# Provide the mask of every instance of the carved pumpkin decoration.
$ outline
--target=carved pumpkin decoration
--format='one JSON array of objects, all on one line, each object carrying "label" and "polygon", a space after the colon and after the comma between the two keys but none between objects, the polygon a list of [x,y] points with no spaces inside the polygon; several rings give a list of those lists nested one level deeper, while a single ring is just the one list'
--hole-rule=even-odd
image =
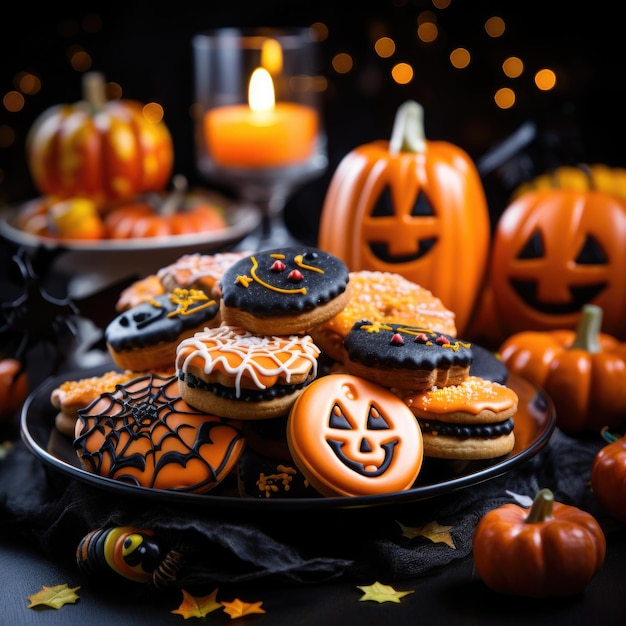
[{"label": "carved pumpkin decoration", "polygon": [[100,204],[129,199],[139,193],[163,189],[169,180],[173,165],[173,144],[168,128],[162,120],[154,121],[144,115],[143,104],[130,100],[106,101],[102,74],[91,71],[85,75],[83,83],[84,100],[76,103],[56,105],[46,110],[36,119],[27,136],[26,144],[28,165],[36,187],[42,195],[54,196],[59,199],[82,197],[94,200]]},{"label": "carved pumpkin decoration", "polygon": [[373,270],[397,273],[433,292],[447,307],[455,312],[458,332],[462,334],[469,320],[486,271],[490,242],[490,223],[485,193],[475,165],[464,151],[451,143],[425,140],[421,105],[409,100],[398,109],[390,141],[375,141],[358,147],[344,157],[333,176],[322,208],[318,246],[342,259],[352,271]]},{"label": "carved pumpkin decoration", "polygon": [[600,525],[592,515],[581,509],[555,501],[550,489],[541,489],[535,497],[531,508],[525,508],[513,503],[505,504],[488,512],[479,521],[474,532],[472,542],[475,568],[484,583],[495,592],[510,595],[534,597],[566,596],[582,592],[604,564],[606,549],[606,540]]},{"label": "carved pumpkin decoration", "polygon": [[580,312],[585,304],[595,304],[604,310],[604,331],[619,338],[626,338],[626,327],[623,322],[626,312],[626,245],[626,202],[610,194],[594,190],[548,189],[528,192],[507,206],[499,220],[494,233],[489,281],[498,316],[505,325],[507,334],[525,330],[574,329],[580,318]]},{"label": "carved pumpkin decoration", "polygon": [[603,164],[580,164],[576,166],[561,166],[550,172],[544,173],[527,182],[522,183],[513,191],[511,200],[516,199],[525,193],[533,190],[558,188],[582,191],[592,189],[609,193],[626,200],[626,168],[613,168]]},{"label": "carved pumpkin decoration", "polygon": [[386,388],[355,376],[340,374],[331,374],[317,379],[303,390],[296,400],[289,414],[287,425],[287,442],[294,461],[303,474],[320,493],[327,496],[358,496],[391,493],[409,489],[413,484],[422,466],[423,446],[421,431],[411,410],[401,399]]}]

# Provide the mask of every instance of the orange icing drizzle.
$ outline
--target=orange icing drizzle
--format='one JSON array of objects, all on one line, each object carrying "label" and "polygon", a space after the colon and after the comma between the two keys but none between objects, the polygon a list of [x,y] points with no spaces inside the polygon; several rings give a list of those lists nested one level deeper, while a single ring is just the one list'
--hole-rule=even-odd
[{"label": "orange icing drizzle", "polygon": [[[247,288],[251,282],[255,281],[267,289],[275,292],[288,294],[299,293],[305,295],[307,291],[306,287],[302,287],[294,289],[284,289],[268,283],[264,281],[257,275],[258,263],[255,256],[251,256],[252,267],[250,272],[251,276],[239,275],[236,277],[235,282],[240,284]],[[303,262],[303,255],[299,254],[294,257],[294,261],[297,266],[305,270],[309,270],[323,274],[325,272],[320,268],[308,265]],[[284,259],[286,255],[275,253],[270,255],[271,258]]]},{"label": "orange icing drizzle", "polygon": [[280,379],[284,379],[288,385],[293,374],[299,376],[311,372],[314,378],[317,374],[317,359],[321,351],[309,336],[258,336],[240,328],[222,326],[197,333],[192,337],[182,341],[177,348],[176,366],[178,371],[186,374],[191,363],[202,370],[206,374],[213,372],[222,372],[234,378],[237,398],[240,394],[242,379],[250,380],[258,389],[265,389],[275,384]]},{"label": "orange icing drizzle", "polygon": [[403,394],[402,399],[410,407],[414,407],[424,411],[442,414],[460,411],[477,414],[484,410],[499,412],[517,405],[519,396],[512,389],[504,385],[474,376],[470,376],[460,384],[444,387],[435,387],[426,391]]}]

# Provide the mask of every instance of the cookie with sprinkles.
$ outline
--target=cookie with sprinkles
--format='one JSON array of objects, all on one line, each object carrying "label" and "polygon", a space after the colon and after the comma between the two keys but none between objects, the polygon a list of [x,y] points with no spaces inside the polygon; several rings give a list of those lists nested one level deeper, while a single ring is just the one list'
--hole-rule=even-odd
[{"label": "cookie with sprinkles", "polygon": [[166,294],[149,299],[121,313],[108,324],[105,330],[105,338],[108,350],[115,363],[121,368],[139,372],[163,370],[174,372],[174,364],[178,342],[205,328],[219,325],[219,303],[201,290],[177,288]]},{"label": "cookie with sprinkles", "polygon": [[514,417],[518,409],[518,396],[514,390],[505,385],[476,376],[469,376],[462,384],[439,388],[435,388],[420,392],[397,392],[416,417],[422,432],[425,457],[461,460],[475,460],[496,458],[510,453],[515,444]]},{"label": "cookie with sprinkles", "polygon": [[423,390],[436,386],[442,387],[461,383],[468,377],[473,358],[471,344],[443,333],[416,326],[363,320],[354,324],[344,339],[344,346],[347,356],[344,365],[348,372],[387,387],[416,390]]},{"label": "cookie with sprinkles", "polygon": [[311,328],[335,316],[349,301],[349,272],[347,266],[335,256],[313,247],[290,247],[264,250],[250,254],[227,269],[220,280],[222,320],[228,325],[241,327],[260,335],[305,333]]}]

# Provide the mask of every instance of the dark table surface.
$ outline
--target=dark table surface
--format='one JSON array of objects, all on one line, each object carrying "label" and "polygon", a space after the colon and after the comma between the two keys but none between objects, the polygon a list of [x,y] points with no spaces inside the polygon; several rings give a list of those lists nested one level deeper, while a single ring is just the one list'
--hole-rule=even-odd
[{"label": "dark table surface", "polygon": [[[283,584],[220,586],[218,597],[229,601],[235,598],[250,602],[262,601],[266,613],[239,618],[235,623],[280,626],[313,625],[318,626],[379,625],[388,621],[396,626],[424,624],[475,625],[509,624],[564,625],[571,626],[593,624],[605,626],[626,624],[626,535],[617,531],[608,537],[607,554],[604,566],[582,594],[567,598],[535,599],[501,596],[486,589],[475,572],[471,555],[418,578],[396,581],[391,585],[398,591],[414,591],[398,602],[381,603],[360,600],[362,593],[355,583],[337,582],[308,586]],[[0,624],[8,626],[68,626],[90,624],[149,625],[183,623],[183,617],[170,611],[177,609],[183,599],[180,591],[159,592],[147,585],[128,585],[120,591],[81,574],[75,569],[60,566],[30,546],[5,536],[0,539],[0,585],[3,601],[0,617]],[[79,586],[80,599],[57,610],[51,608],[29,609],[27,597],[39,591],[43,585],[52,586],[66,583],[71,588]],[[233,621],[224,612],[216,611],[206,617],[206,624],[223,624]],[[201,621],[192,617],[188,623]]]}]

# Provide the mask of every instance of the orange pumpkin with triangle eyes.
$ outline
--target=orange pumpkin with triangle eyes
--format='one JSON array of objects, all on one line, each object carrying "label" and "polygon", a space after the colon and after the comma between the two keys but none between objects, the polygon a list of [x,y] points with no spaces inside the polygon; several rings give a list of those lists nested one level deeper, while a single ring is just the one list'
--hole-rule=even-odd
[{"label": "orange pumpkin with triangle eyes", "polygon": [[593,304],[604,310],[604,331],[620,339],[626,339],[626,326],[623,321],[626,315],[626,246],[626,201],[612,194],[596,190],[542,189],[525,193],[508,205],[499,220],[494,233],[489,278],[495,315],[504,325],[504,334],[533,330],[575,329],[584,305]]},{"label": "orange pumpkin with triangle eyes", "polygon": [[390,141],[376,141],[359,146],[344,157],[333,176],[322,209],[318,240],[319,247],[341,258],[352,271],[369,270],[397,273],[428,289],[455,313],[458,332],[462,334],[468,323],[481,288],[487,266],[491,234],[487,201],[477,169],[466,152],[449,142],[425,140],[421,107],[416,102],[408,101],[398,109]]}]

